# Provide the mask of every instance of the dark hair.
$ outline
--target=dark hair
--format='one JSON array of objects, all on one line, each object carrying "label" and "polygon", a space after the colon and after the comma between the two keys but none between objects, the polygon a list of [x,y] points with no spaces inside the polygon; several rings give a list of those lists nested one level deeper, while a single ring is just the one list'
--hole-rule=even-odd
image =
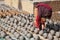
[{"label": "dark hair", "polygon": [[43,6],[39,6],[38,9],[38,15],[41,17],[50,19],[52,15],[52,9],[49,9]]}]

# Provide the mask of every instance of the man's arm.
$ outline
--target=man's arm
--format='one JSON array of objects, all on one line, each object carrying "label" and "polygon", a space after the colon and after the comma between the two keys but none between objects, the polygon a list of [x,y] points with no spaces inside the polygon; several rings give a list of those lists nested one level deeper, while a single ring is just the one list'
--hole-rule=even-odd
[{"label": "man's arm", "polygon": [[35,19],[38,13],[38,8],[34,8],[34,15]]}]

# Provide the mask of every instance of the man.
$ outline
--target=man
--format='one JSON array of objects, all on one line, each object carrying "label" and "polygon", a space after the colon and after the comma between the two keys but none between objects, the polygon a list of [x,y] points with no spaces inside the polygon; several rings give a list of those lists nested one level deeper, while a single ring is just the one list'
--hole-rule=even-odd
[{"label": "man", "polygon": [[35,8],[34,11],[34,16],[35,18],[34,23],[37,28],[41,30],[42,28],[42,30],[45,29],[45,23],[46,19],[50,19],[52,15],[52,8],[47,4],[42,3],[38,3]]}]

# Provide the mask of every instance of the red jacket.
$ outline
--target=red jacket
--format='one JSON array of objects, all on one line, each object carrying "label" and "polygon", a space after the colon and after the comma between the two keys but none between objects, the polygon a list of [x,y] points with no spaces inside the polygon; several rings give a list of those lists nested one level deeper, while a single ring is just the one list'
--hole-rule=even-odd
[{"label": "red jacket", "polygon": [[[39,28],[40,28],[41,23],[40,25],[41,21],[41,14],[39,17],[39,13],[36,17],[35,22],[36,20],[35,25],[38,29]],[[52,9],[48,4],[40,3],[35,6],[39,9],[39,6],[41,6],[45,7],[50,10]],[[44,13],[43,12],[43,14],[44,14]]]}]

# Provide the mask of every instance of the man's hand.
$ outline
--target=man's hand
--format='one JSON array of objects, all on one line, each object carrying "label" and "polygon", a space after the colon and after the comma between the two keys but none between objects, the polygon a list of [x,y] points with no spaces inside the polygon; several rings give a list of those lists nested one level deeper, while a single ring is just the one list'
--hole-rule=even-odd
[{"label": "man's hand", "polygon": [[45,29],[45,24],[42,24],[42,30]]}]

